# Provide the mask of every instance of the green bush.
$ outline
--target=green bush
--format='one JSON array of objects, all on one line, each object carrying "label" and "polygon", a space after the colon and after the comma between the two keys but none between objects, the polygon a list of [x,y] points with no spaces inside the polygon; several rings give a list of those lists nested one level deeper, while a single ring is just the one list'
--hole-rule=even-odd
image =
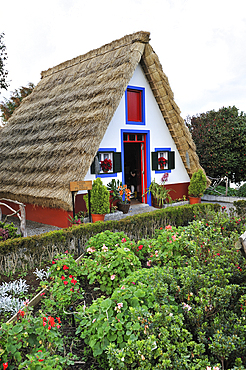
[{"label": "green bush", "polygon": [[0,241],[6,241],[4,240],[16,238],[21,236],[21,235],[17,233],[17,229],[18,230],[14,225],[13,223],[9,224],[8,224],[4,222],[0,222]]},{"label": "green bush", "polygon": [[237,192],[237,196],[242,197],[246,197],[246,183],[241,186],[240,187]]},{"label": "green bush", "polygon": [[207,185],[207,181],[206,176],[201,168],[197,172],[193,173],[192,177],[190,181],[190,184],[188,188],[188,194],[193,197],[201,197],[206,189]]}]

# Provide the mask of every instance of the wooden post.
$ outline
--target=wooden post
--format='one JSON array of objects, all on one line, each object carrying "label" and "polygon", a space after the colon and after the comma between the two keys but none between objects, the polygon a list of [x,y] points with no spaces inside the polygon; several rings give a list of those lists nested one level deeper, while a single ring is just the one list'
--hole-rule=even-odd
[{"label": "wooden post", "polygon": [[80,190],[86,190],[88,191],[88,195],[89,215],[89,220],[91,223],[91,215],[90,196],[90,191],[92,188],[92,182],[91,180],[89,181],[80,181],[70,182],[70,190],[72,193],[72,199],[73,213],[73,217],[75,217],[75,205],[74,196],[75,192],[79,191]]}]

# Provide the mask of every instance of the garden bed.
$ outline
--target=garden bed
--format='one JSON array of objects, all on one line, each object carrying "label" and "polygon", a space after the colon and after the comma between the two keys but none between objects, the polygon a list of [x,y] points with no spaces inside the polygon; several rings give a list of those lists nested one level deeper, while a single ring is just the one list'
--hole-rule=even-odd
[{"label": "garden bed", "polygon": [[[185,227],[175,227],[168,225],[156,229],[152,238],[133,241],[123,233],[105,231],[92,237],[87,244],[85,254],[77,264],[69,253],[63,253],[55,257],[50,263],[51,279],[42,283],[48,286],[33,314],[26,309],[19,312],[17,324],[2,325],[0,344],[2,352],[0,365],[8,362],[8,369],[18,369],[19,364],[24,363],[21,368],[35,369],[42,363],[51,369],[58,368],[58,360],[61,369],[137,369],[154,370],[159,368],[176,370],[185,369],[202,370],[208,368],[224,370],[232,369],[246,370],[246,351],[244,343],[246,332],[244,322],[246,315],[245,261],[240,253],[233,246],[245,229],[245,219],[231,218],[225,213],[206,212],[206,219],[200,219],[199,213],[194,215],[194,221]],[[68,363],[75,355],[79,356],[73,363]]]}]

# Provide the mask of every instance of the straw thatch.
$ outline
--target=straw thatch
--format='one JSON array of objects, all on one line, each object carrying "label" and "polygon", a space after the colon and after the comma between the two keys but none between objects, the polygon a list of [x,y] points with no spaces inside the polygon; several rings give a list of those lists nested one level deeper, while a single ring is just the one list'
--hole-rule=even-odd
[{"label": "straw thatch", "polygon": [[101,141],[119,103],[139,62],[144,71],[189,175],[200,167],[194,143],[176,104],[167,78],[163,71],[158,58],[149,43],[149,32],[138,32],[122,38],[95,50],[47,70],[41,74],[41,80],[30,95],[26,97],[10,119],[7,125],[1,129],[0,152],[1,163],[0,172],[0,197],[15,199],[22,202],[35,204],[50,207],[58,207],[68,210],[72,209],[69,185],[70,181],[83,180],[98,149]]}]

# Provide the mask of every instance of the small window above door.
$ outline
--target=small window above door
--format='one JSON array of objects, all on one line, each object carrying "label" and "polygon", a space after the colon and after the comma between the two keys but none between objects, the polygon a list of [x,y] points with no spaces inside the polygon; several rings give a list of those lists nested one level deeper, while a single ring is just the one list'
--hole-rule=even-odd
[{"label": "small window above door", "polygon": [[145,89],[140,87],[128,86],[125,96],[126,106],[126,124],[130,124],[145,125]]}]

